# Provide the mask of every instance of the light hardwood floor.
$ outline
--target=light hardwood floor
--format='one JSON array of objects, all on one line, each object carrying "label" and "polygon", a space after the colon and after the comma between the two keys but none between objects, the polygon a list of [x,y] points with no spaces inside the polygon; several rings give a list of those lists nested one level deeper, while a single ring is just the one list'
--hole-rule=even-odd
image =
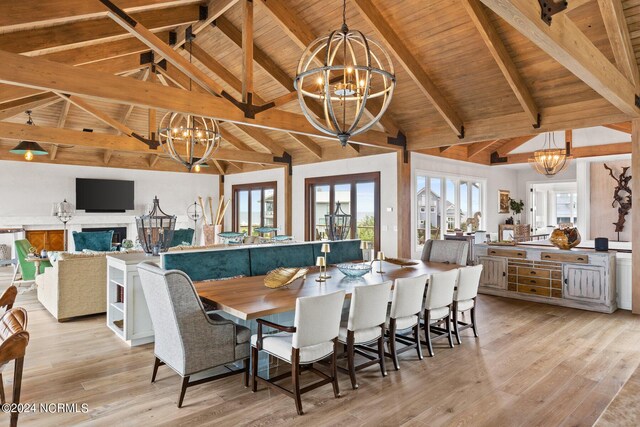
[{"label": "light hardwood floor", "polygon": [[[183,409],[176,408],[180,378],[161,366],[156,384],[149,383],[153,360],[152,344],[130,349],[106,328],[103,315],[58,324],[38,302],[33,291],[18,296],[17,305],[28,309],[31,340],[27,350],[21,401],[32,403],[87,403],[90,412],[69,414],[21,414],[20,426],[81,425],[348,425],[509,425],[592,425],[640,364],[640,318],[623,311],[609,315],[480,295],[478,320],[481,338],[474,339],[464,330],[463,345],[450,350],[442,341],[435,346],[436,357],[418,361],[413,351],[401,355],[401,371],[390,369],[388,377],[382,379],[376,366],[359,372],[360,389],[351,391],[347,375],[341,375],[341,399],[334,399],[330,386],[303,395],[304,416],[297,417],[293,399],[262,389],[254,394],[242,387],[238,376],[188,389]],[[7,286],[10,276],[8,269],[0,269],[0,290]],[[10,396],[12,372],[11,367],[4,372],[6,390]],[[8,415],[0,413],[0,423],[8,422]]]}]

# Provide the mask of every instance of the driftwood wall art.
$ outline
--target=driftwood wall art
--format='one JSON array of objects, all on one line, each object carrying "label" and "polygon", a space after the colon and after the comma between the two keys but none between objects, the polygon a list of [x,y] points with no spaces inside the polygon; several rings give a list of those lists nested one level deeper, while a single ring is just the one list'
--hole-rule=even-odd
[{"label": "driftwood wall art", "polygon": [[617,178],[614,174],[612,169],[604,163],[604,168],[609,171],[610,176],[615,180],[617,184],[614,190],[612,207],[618,206],[618,221],[613,223],[615,226],[615,231],[620,232],[624,229],[624,225],[626,220],[626,216],[632,208],[632,189],[628,186],[633,176],[627,175],[627,173],[630,167],[623,167],[622,172]]}]

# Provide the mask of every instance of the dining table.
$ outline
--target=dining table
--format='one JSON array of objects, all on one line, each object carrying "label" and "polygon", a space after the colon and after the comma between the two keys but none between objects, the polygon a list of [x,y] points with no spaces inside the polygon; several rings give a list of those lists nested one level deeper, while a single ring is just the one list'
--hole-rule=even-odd
[{"label": "dining table", "polygon": [[265,275],[235,278],[223,280],[214,280],[193,282],[198,294],[203,300],[212,305],[217,309],[243,320],[248,321],[262,317],[295,311],[296,299],[300,297],[315,296],[326,294],[341,290],[345,290],[345,297],[349,299],[355,287],[378,284],[400,278],[407,278],[447,271],[461,267],[454,264],[416,260],[415,265],[407,266],[401,266],[382,261],[382,273],[378,273],[380,265],[379,261],[375,261],[372,270],[363,276],[356,278],[347,277],[335,266],[327,266],[327,273],[330,277],[320,283],[317,279],[321,272],[311,268],[305,277],[301,278],[286,286],[275,289],[267,288],[264,283]]}]

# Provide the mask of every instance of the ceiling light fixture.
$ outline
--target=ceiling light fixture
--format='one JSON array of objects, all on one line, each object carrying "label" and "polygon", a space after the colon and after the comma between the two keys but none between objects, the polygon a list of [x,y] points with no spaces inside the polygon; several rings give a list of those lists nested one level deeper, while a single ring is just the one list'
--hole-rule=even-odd
[{"label": "ceiling light fixture", "polygon": [[566,149],[561,149],[557,147],[555,140],[555,136],[554,132],[547,132],[544,137],[545,137],[543,148],[540,150],[535,151],[533,157],[529,158],[529,164],[539,173],[549,178],[554,176],[564,171],[569,164],[572,158],[570,155],[570,146],[567,142]]},{"label": "ceiling light fixture", "polygon": [[[350,138],[371,129],[380,119],[390,104],[396,83],[393,65],[389,56],[379,44],[366,38],[362,32],[349,29],[346,23],[346,0],[343,0],[343,23],[341,29],[333,31],[327,36],[318,38],[307,47],[299,62],[294,84],[303,113],[311,124],[322,133],[336,136],[344,147]],[[321,102],[323,114],[318,120],[309,104]],[[380,98],[379,110],[373,111],[372,105],[368,101],[374,98]],[[369,119],[363,119],[367,106],[373,117]]]},{"label": "ceiling light fixture", "polygon": [[[24,155],[25,160],[29,161],[33,160],[35,155],[46,155],[49,153],[36,142],[23,140],[24,141],[20,141],[18,145],[8,152],[15,154]],[[27,109],[26,113],[28,116],[28,120],[26,124],[32,126],[34,125],[31,115],[32,111]]]}]

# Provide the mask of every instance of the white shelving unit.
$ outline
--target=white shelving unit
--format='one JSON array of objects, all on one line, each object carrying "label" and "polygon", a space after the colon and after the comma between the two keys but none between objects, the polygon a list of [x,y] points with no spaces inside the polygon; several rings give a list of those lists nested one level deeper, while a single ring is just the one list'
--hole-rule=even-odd
[{"label": "white shelving unit", "polygon": [[130,346],[136,346],[149,343],[154,341],[154,332],[138,274],[137,265],[144,261],[160,262],[160,257],[154,257],[139,253],[131,254],[111,255],[107,256],[107,326]]}]

